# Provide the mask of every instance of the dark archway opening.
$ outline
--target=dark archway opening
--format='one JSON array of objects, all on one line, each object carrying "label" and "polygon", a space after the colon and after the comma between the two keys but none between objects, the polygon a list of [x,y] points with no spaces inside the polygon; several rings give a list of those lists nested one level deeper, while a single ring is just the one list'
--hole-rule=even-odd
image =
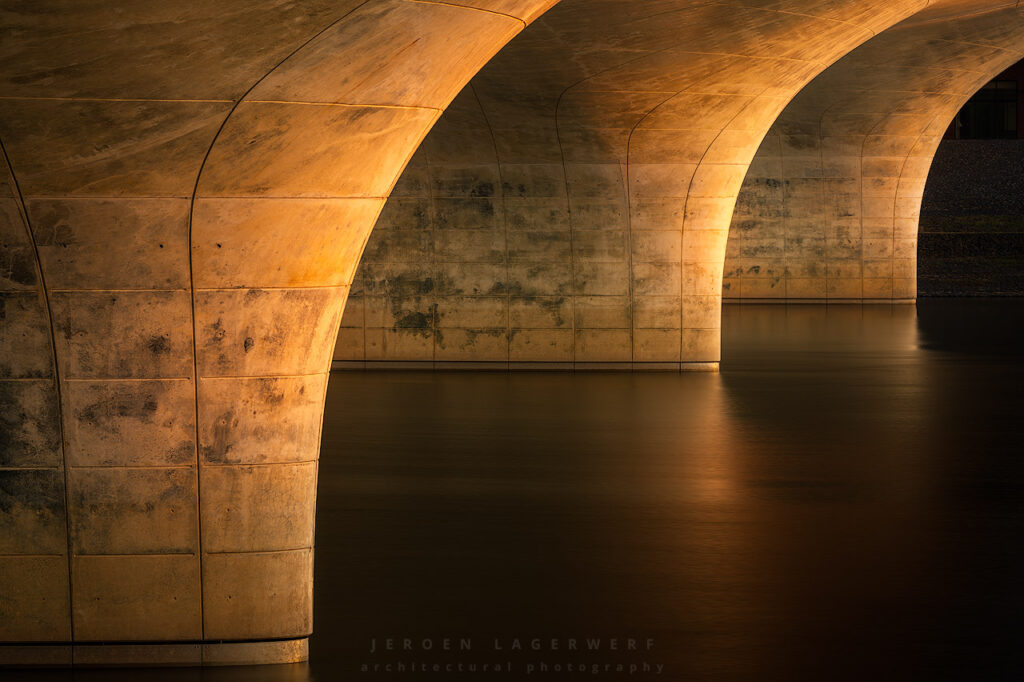
[{"label": "dark archway opening", "polygon": [[921,207],[918,262],[918,293],[920,297],[949,296],[1024,296],[1024,62],[1020,62],[995,78],[968,101],[951,125],[938,149],[930,172]]}]

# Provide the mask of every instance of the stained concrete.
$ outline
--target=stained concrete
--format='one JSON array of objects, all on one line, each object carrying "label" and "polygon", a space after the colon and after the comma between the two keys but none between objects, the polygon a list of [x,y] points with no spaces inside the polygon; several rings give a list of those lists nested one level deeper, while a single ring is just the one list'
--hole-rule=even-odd
[{"label": "stained concrete", "polygon": [[0,642],[65,642],[71,639],[67,521],[63,442],[60,401],[48,309],[31,233],[21,204],[16,198],[17,188],[5,157],[0,165],[0,295]]},{"label": "stained concrete", "polygon": [[69,466],[95,467],[104,466],[167,466],[186,465],[194,463],[195,439],[194,389],[190,379],[153,380],[97,381],[84,380],[68,382],[63,386],[64,412],[67,416],[66,429],[66,456]]},{"label": "stained concrete", "polygon": [[60,555],[66,550],[64,481],[62,472],[55,469],[10,469],[0,470],[0,511],[5,522],[0,529],[0,554]]},{"label": "stained concrete", "polygon": [[[562,367],[590,365],[678,368],[718,362],[722,265],[733,204],[760,140],[792,97],[836,58],[924,5],[881,3],[804,8],[801,18],[760,7],[695,6],[667,1],[658,13],[637,5],[604,3],[602,17],[581,15],[582,3],[563,2],[539,19],[489,63],[447,109],[399,179],[369,241],[353,284],[334,359],[346,367],[378,366],[390,362],[437,366],[447,362],[542,363]],[[602,49],[578,50],[583,34]]]},{"label": "stained concrete", "polygon": [[[0,46],[0,142],[14,172],[0,171],[0,402],[5,406],[3,446],[5,548],[0,556],[0,641],[61,643],[54,660],[112,661],[82,642],[299,640],[311,632],[312,521],[323,392],[339,326],[350,297],[339,357],[359,360],[522,361],[717,367],[723,262],[734,202],[761,139],[793,97],[833,61],[926,6],[925,0],[706,4],[689,0],[562,0],[525,0],[324,2],[320,0],[158,4],[125,0],[113,7],[47,0],[1,12],[14,37]],[[303,646],[288,644],[275,654],[219,652],[220,661],[295,660]],[[940,23],[989,3],[972,0],[931,18]],[[151,655],[179,662],[207,652],[194,647]],[[450,102],[486,63],[487,68],[444,114]]]},{"label": "stained concrete", "polygon": [[198,550],[197,493],[195,472],[193,467],[75,467],[68,478],[72,549],[78,555],[123,555],[193,553]]},{"label": "stained concrete", "polygon": [[62,463],[58,404],[53,379],[36,379],[6,380],[0,379],[0,467],[41,467],[58,468]]},{"label": "stained concrete", "polygon": [[725,268],[724,297],[736,300],[860,300],[911,301],[917,296],[918,222],[926,181],[940,138],[967,99],[997,74],[1023,57],[1024,13],[1012,3],[994,11],[974,13],[977,8],[964,2],[934,7],[899,24],[843,58],[801,92],[776,121],[755,157],[740,194],[731,228]]},{"label": "stained concrete", "polygon": [[[309,634],[315,465],[326,376],[352,274],[380,208],[413,149],[463,83],[552,0],[488,3],[264,1],[163,6],[128,1],[111,8],[54,1],[1,11],[15,38],[0,46],[0,141],[15,170],[0,177],[0,399],[3,410],[3,528],[0,585],[0,640],[11,641],[243,640],[249,638],[302,638]],[[270,650],[198,652],[203,663],[290,661],[305,654],[303,644]],[[81,663],[112,660],[93,648],[68,653]],[[192,660],[194,650],[152,653],[165,662]]]}]

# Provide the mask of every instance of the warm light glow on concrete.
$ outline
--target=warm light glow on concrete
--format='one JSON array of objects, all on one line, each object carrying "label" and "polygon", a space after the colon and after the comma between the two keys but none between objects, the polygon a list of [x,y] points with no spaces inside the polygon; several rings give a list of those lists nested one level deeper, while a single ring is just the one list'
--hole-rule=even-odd
[{"label": "warm light glow on concrete", "polygon": [[801,92],[778,118],[758,152],[739,195],[738,208],[733,218],[725,269],[725,298],[739,300],[854,300],[913,301],[916,295],[918,218],[928,172],[941,137],[966,100],[993,77],[1023,57],[1024,15],[1016,6],[998,3],[999,9],[979,13],[978,3],[941,3],[880,34],[835,64]]},{"label": "warm light glow on concrete", "polygon": [[[104,5],[42,0],[23,12],[7,10],[0,98],[0,420],[0,642],[52,644],[55,663],[192,661],[250,663],[301,659],[312,627],[313,520],[322,410],[332,355],[349,294],[355,294],[338,356],[344,359],[652,364],[662,368],[716,369],[719,360],[722,279],[733,209],[752,158],[780,112],[816,111],[848,81],[871,93],[909,82],[926,90],[929,59],[973,70],[925,118],[904,123],[900,108],[931,100],[869,97],[871,126],[893,131],[898,149],[890,154],[865,144],[856,178],[877,178],[882,196],[863,205],[887,206],[879,235],[893,247],[876,255],[895,270],[871,279],[892,283],[890,295],[912,295],[908,273],[916,210],[936,122],[1006,58],[1011,11],[995,24],[955,23],[963,11],[989,8],[985,1],[938,3],[923,26],[973,26],[971,34],[860,84],[844,67],[813,80],[833,62],[929,5],[926,0],[803,0],[709,4],[692,0],[581,0],[547,0],[310,0],[299,3],[245,0]],[[401,228],[432,226],[431,258],[413,239],[406,250],[371,242],[362,278],[352,285],[362,252],[389,195],[383,226],[397,243]],[[420,296],[444,312],[443,336],[409,333],[399,301]],[[0,648],[0,664],[17,661],[24,647]],[[911,171],[867,173],[868,163],[888,168],[891,160]],[[179,645],[143,653],[140,642]],[[486,64],[447,115],[444,109]],[[423,139],[440,118],[438,133],[417,153]],[[993,51],[969,48],[990,39]]]}]

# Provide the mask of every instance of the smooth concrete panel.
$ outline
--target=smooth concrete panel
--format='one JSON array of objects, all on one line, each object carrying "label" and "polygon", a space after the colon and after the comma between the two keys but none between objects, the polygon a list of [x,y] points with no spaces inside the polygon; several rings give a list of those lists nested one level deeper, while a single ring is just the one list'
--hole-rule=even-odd
[{"label": "smooth concrete panel", "polygon": [[198,197],[385,197],[408,158],[394,150],[414,147],[428,131],[439,113],[432,109],[256,102],[246,101],[236,109],[212,149],[198,187]]},{"label": "smooth concrete panel", "polygon": [[38,643],[21,645],[13,644],[6,644],[0,647],[0,666],[17,668],[56,667],[67,667],[72,665],[73,657],[72,646],[56,644],[50,645]]},{"label": "smooth concrete panel", "polygon": [[120,2],[115,11],[97,12],[96,6],[71,0],[41,0],[25,11],[7,11],[5,24],[19,40],[5,41],[2,54],[5,67],[0,75],[3,91],[11,97],[188,99],[212,99],[233,100],[243,95],[250,86],[303,43],[362,3],[358,0],[308,0],[300,4],[279,1],[221,0],[215,4],[198,1],[173,3]]},{"label": "smooth concrete panel", "polygon": [[632,339],[634,350],[634,358],[636,362],[657,363],[679,363],[681,356],[681,330],[668,328],[670,329],[634,329]]},{"label": "smooth concrete panel", "polygon": [[0,137],[15,168],[22,193],[26,196],[126,196],[189,197],[192,193],[202,160],[231,105],[227,102],[68,101],[43,100],[0,100]]},{"label": "smooth concrete panel", "polygon": [[0,556],[0,642],[68,642],[71,638],[68,568],[67,556]]},{"label": "smooth concrete panel", "polygon": [[629,329],[578,329],[575,334],[575,360],[581,362],[632,362],[632,336]]},{"label": "smooth concrete panel", "polygon": [[[383,199],[306,199],[202,199],[197,202],[192,229],[192,254],[196,286],[201,288],[317,286],[349,285],[369,231],[384,203]],[[267,262],[275,263],[277,267],[267,268]],[[310,225],[320,226],[312,231]]]},{"label": "smooth concrete panel", "polygon": [[198,643],[186,644],[163,644],[79,644],[74,647],[73,656],[74,667],[103,668],[129,667],[136,668],[167,667],[200,667],[203,663],[203,645]]},{"label": "smooth concrete panel", "polygon": [[572,362],[574,358],[574,337],[571,329],[515,329],[512,334],[509,341],[509,360],[513,362],[552,362],[557,363]]},{"label": "smooth concrete panel", "polygon": [[313,543],[314,507],[311,503],[315,498],[317,467],[315,461],[295,464],[272,464],[257,466],[230,465],[201,467],[203,551],[208,552],[246,552],[293,549],[311,547]]},{"label": "smooth concrete panel", "polygon": [[508,337],[505,328],[487,329],[439,328],[436,333],[439,338],[434,347],[434,359],[438,361],[508,361]]},{"label": "smooth concrete panel", "polygon": [[76,641],[153,641],[198,640],[202,638],[202,619],[200,601],[200,569],[198,557],[193,555],[176,555],[170,556],[151,555],[147,556],[80,556],[73,559],[74,599],[74,617]]},{"label": "smooth concrete panel", "polygon": [[79,199],[28,200],[27,207],[47,284],[50,289],[132,289],[136,288],[183,289],[189,286],[188,240],[189,201],[185,199]]},{"label": "smooth concrete panel", "polygon": [[203,557],[203,593],[205,636],[209,639],[235,640],[306,637],[312,631],[312,549],[264,553],[213,554]]},{"label": "smooth concrete panel", "polygon": [[[524,27],[521,20],[491,12],[481,12],[447,4],[396,0],[379,0],[358,9],[344,22],[320,35],[258,85],[248,97],[254,100],[342,103],[367,102],[374,104],[442,108],[461,90],[466,73],[474,73],[503,45]],[[437,50],[436,44],[459,35],[460,50]],[[540,4],[524,2],[519,7]]]},{"label": "smooth concrete panel", "polygon": [[77,554],[158,554],[198,552],[198,511],[195,468],[155,468],[91,467],[87,468],[72,468],[69,473],[69,491],[72,545]]},{"label": "smooth concrete panel", "polygon": [[[259,642],[215,643],[203,645],[202,659],[204,666],[225,666],[283,664],[299,663],[308,660],[309,656],[308,638],[290,640]],[[293,672],[296,682],[306,677],[307,671],[298,666]],[[284,673],[278,668],[279,674]]]},{"label": "smooth concrete panel", "polygon": [[430,330],[420,330],[411,335],[404,330],[381,328],[368,328],[364,330],[364,339],[366,360],[378,361],[413,360],[422,359],[428,356],[432,361],[434,353],[434,332]]},{"label": "smooth concrete panel", "polygon": [[552,6],[556,4],[559,0],[543,0],[539,3],[535,0],[454,0],[450,2],[446,0],[423,0],[427,2],[437,2],[437,4],[445,4],[480,9],[485,11],[508,15],[528,23],[535,19]]},{"label": "smooth concrete panel", "polygon": [[562,328],[573,325],[573,305],[570,298],[563,296],[511,296],[509,300],[509,309],[510,323],[514,328],[529,329],[547,329]]},{"label": "smooth concrete panel", "polygon": [[[270,665],[277,666],[271,672],[275,679],[299,682],[308,678],[308,668],[300,664],[308,660],[308,638],[288,640],[253,642],[107,644],[98,642],[69,645],[5,645],[0,648],[0,667],[27,668],[132,668],[203,667]],[[290,665],[290,669],[282,669],[282,665]]]}]

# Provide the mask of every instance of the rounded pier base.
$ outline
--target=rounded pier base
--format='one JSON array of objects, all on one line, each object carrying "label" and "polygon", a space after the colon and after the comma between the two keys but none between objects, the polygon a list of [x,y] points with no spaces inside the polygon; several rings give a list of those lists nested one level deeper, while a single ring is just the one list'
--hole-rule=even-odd
[{"label": "rounded pier base", "polygon": [[147,643],[96,643],[0,645],[0,667],[194,667],[262,665],[300,663],[308,660],[308,638],[288,640],[235,642]]}]

